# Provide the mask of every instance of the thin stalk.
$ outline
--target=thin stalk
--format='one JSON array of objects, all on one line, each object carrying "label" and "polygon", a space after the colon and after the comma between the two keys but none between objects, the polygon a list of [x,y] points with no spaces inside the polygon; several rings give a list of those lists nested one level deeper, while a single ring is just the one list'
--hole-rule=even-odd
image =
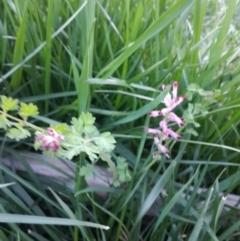
[{"label": "thin stalk", "polygon": [[[76,184],[76,188],[75,186],[76,193],[80,191],[78,190],[83,190],[86,186],[86,182],[84,177],[79,175],[79,167],[83,166],[85,163],[85,153],[81,152],[83,153],[80,154],[79,161],[76,165],[75,176]],[[86,219],[85,214],[84,212],[78,212],[78,208],[76,206],[75,215],[78,220],[80,214],[82,220],[84,220]],[[75,226],[74,229],[74,241],[78,241],[79,239],[79,230],[78,226]],[[79,203],[83,203],[85,202],[85,198],[84,194],[81,194],[76,197],[77,199],[77,206],[79,201]]]},{"label": "thin stalk", "polygon": [[[45,62],[45,77],[44,81],[45,87],[45,95],[49,94],[51,90],[50,89],[51,79],[50,81],[51,73],[51,66],[52,48],[52,41],[51,34],[52,36],[53,19],[54,5],[54,1],[49,1],[48,4],[47,27],[46,25],[46,43]],[[45,113],[48,113],[49,111],[49,102],[47,101],[45,101]]]},{"label": "thin stalk", "polygon": [[[146,138],[146,132],[144,132],[142,136],[142,137],[138,150],[136,161],[134,169],[132,176],[133,177],[137,178],[138,176],[138,166],[142,153]],[[121,213],[120,219],[123,224],[123,218],[125,217],[127,209],[128,206],[126,204]],[[128,196],[133,188],[134,181],[133,179],[129,185],[129,187],[126,191],[126,196]],[[121,225],[119,225],[117,230],[116,239],[115,239],[116,241],[119,240],[119,236],[122,228]],[[148,126],[149,124],[150,119],[149,115],[146,117],[145,126]]]},{"label": "thin stalk", "polygon": [[45,130],[39,127],[24,120],[22,120],[13,116],[10,115],[3,111],[0,111],[0,114],[2,114],[6,116],[10,119],[17,121],[17,122],[30,127],[36,130],[38,130],[42,132],[46,131]]}]

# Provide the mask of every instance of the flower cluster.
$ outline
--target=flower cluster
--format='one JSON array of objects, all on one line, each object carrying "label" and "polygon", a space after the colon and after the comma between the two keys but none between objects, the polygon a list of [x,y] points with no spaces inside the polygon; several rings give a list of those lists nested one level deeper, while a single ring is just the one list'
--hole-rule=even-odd
[{"label": "flower cluster", "polygon": [[36,142],[40,143],[44,150],[52,150],[50,151],[55,152],[59,149],[61,140],[64,140],[65,138],[65,137],[57,132],[52,128],[47,128],[46,133],[36,133]]},{"label": "flower cluster", "polygon": [[[161,130],[157,129],[147,128],[144,130],[148,133],[149,133],[153,134],[154,140],[154,142],[157,146],[160,152],[163,153],[169,158],[169,151],[162,143],[162,141],[165,141],[171,137],[175,139],[180,139],[181,137],[182,136],[175,132],[169,127],[168,126],[168,122],[175,122],[180,127],[184,125],[184,121],[183,118],[179,117],[174,113],[172,112],[174,108],[184,101],[184,99],[187,97],[183,96],[179,97],[177,95],[178,86],[178,82],[174,81],[173,86],[172,94],[168,93],[165,97],[163,101],[164,105],[165,103],[165,108],[159,111],[152,111],[149,113],[151,117],[163,116],[163,119],[159,122],[159,126]],[[164,84],[162,87],[163,91],[167,88]]]}]

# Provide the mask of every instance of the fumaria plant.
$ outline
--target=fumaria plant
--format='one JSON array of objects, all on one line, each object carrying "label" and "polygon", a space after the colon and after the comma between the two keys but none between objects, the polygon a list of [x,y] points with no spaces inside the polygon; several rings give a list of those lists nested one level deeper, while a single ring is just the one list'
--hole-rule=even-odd
[{"label": "fumaria plant", "polygon": [[[153,157],[157,159],[161,158],[160,153],[164,153],[167,158],[170,158],[169,149],[162,143],[167,140],[171,137],[175,139],[181,139],[182,137],[180,134],[172,130],[172,128],[168,125],[172,122],[177,124],[179,128],[185,126],[186,126],[186,133],[192,134],[196,136],[198,135],[195,129],[201,126],[195,119],[198,114],[205,115],[208,113],[209,106],[217,101],[216,97],[220,95],[220,90],[210,91],[206,91],[201,88],[196,84],[192,84],[187,87],[187,94],[179,97],[177,94],[178,90],[178,83],[176,80],[173,84],[171,92],[167,93],[163,100],[165,107],[160,110],[155,110],[150,112],[149,115],[152,117],[163,117],[159,124],[160,129],[158,128],[145,128],[145,132],[153,134],[154,143],[158,147],[158,151],[154,152]],[[188,107],[183,112],[183,117],[178,117],[173,111],[176,107],[182,103],[185,99],[192,100],[195,95],[201,98],[197,101],[193,102],[196,104],[188,103]],[[162,85],[162,89],[165,90],[166,89],[166,85]],[[180,128],[179,132],[183,130]]]},{"label": "fumaria plant", "polygon": [[[122,183],[129,181],[130,177],[126,160],[122,157],[116,157],[116,163],[112,161],[111,152],[114,150],[116,141],[110,132],[100,133],[94,124],[96,118],[90,113],[83,113],[77,118],[73,117],[69,126],[64,123],[49,127],[45,129],[30,123],[28,119],[39,114],[37,106],[31,103],[27,104],[11,97],[1,96],[0,124],[0,128],[5,129],[7,137],[19,141],[31,136],[31,130],[34,131],[35,140],[34,147],[37,150],[41,149],[46,156],[65,158],[71,160],[82,153],[86,153],[91,163],[81,167],[79,175],[87,177],[94,175],[94,164],[100,159],[107,162],[113,175],[113,185],[118,186]],[[167,93],[163,100],[165,107],[160,110],[154,110],[149,113],[151,117],[155,117],[162,116],[163,118],[159,123],[160,129],[146,127],[145,132],[153,134],[154,143],[158,146],[158,151],[153,154],[154,158],[160,158],[160,153],[164,153],[167,158],[170,158],[169,149],[162,143],[172,137],[179,140],[182,136],[178,133],[174,131],[169,126],[170,122],[176,123],[180,127],[187,126],[186,132],[197,135],[197,131],[193,130],[201,125],[194,119],[199,114],[206,114],[210,104],[216,103],[216,98],[220,93],[218,89],[213,92],[205,91],[195,84],[188,86],[186,95],[177,97],[178,87],[178,82],[174,81],[172,92]],[[199,101],[194,104],[188,103],[188,108],[183,113],[183,117],[179,117],[172,111],[186,99],[191,100],[196,93],[200,97]],[[161,89],[165,90],[167,86],[163,85]],[[20,117],[16,117],[12,114],[16,114]]]},{"label": "fumaria plant", "polygon": [[[76,156],[80,155],[81,152],[86,153],[91,162],[92,163],[81,167],[80,176],[90,176],[94,174],[93,165],[100,159],[107,162],[113,175],[113,185],[117,186],[124,182],[130,181],[130,175],[128,171],[126,160],[122,157],[116,157],[116,166],[111,157],[111,153],[115,147],[116,141],[110,132],[100,133],[94,124],[96,119],[89,113],[83,113],[77,118],[72,118],[71,125],[61,124],[49,127],[45,129],[32,124],[27,120],[31,117],[38,115],[38,108],[31,103],[27,104],[20,102],[16,99],[10,98],[12,97],[1,96],[0,127],[6,130],[7,137],[19,141],[31,136],[30,130],[34,131],[35,139],[34,146],[37,151],[41,148],[44,154],[53,157],[65,158],[71,160]],[[13,111],[21,117],[21,119],[8,113]]]}]

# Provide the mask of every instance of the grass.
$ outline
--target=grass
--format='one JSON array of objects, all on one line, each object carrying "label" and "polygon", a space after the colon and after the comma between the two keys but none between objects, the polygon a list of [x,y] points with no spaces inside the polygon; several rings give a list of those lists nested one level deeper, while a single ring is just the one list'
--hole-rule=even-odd
[{"label": "grass", "polygon": [[[239,240],[239,223],[235,208],[226,209],[224,196],[230,193],[240,195],[239,160],[239,88],[240,70],[238,65],[239,53],[239,24],[237,10],[240,6],[237,0],[226,1],[222,0],[214,1],[203,0],[155,1],[146,0],[116,1],[97,0],[93,1],[75,0],[32,1],[20,0],[3,0],[0,4],[0,73],[1,95],[5,95],[36,104],[39,108],[40,116],[34,119],[34,123],[44,128],[57,121],[69,123],[71,118],[88,111],[96,117],[98,128],[102,131],[109,131],[115,136],[117,143],[113,156],[121,155],[126,158],[131,172],[131,181],[123,188],[110,187],[101,189],[108,193],[106,200],[95,195],[96,189],[87,188],[84,179],[79,176],[76,168],[76,186],[71,187],[61,182],[36,174],[26,162],[24,156],[20,157],[19,152],[32,150],[32,139],[16,143],[4,137],[4,131],[1,131],[1,156],[14,156],[26,167],[27,172],[18,172],[1,164],[1,184],[15,182],[15,184],[1,189],[0,240],[60,240],[108,240]],[[179,81],[179,92],[184,95],[190,84],[197,84],[206,91],[220,89],[221,93],[217,98],[218,102],[207,106],[208,114],[200,114],[193,116],[200,125],[197,129],[198,137],[188,133],[185,128],[182,132],[183,138],[177,142],[168,142],[171,153],[171,160],[153,161],[152,154],[155,149],[151,136],[143,132],[146,126],[157,126],[158,120],[149,118],[148,111],[159,109],[159,104],[163,97],[161,84],[170,84],[175,80]],[[89,227],[79,222],[88,222],[111,227],[108,231]],[[163,205],[154,207],[155,217],[146,216],[148,209],[157,201]],[[188,108],[189,101],[185,101],[177,110],[179,116]],[[201,97],[194,96],[192,104],[203,104]],[[74,161],[80,166],[86,161],[85,155]],[[198,187],[205,187],[207,191],[197,194]],[[164,188],[169,196],[163,197],[162,192]],[[65,226],[56,226],[63,221]],[[14,218],[14,222],[10,221],[6,218]],[[189,197],[184,199],[183,193]],[[58,172],[62,171],[53,166]]]}]

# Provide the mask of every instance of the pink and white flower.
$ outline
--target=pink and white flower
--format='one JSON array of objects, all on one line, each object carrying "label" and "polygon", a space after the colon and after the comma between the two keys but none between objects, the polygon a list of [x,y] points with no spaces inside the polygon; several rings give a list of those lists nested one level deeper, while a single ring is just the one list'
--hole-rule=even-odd
[{"label": "pink and white flower", "polygon": [[157,129],[149,128],[145,128],[145,130],[148,134],[149,133],[156,135],[159,135],[163,132]]},{"label": "pink and white flower", "polygon": [[163,145],[161,143],[158,137],[156,136],[154,136],[154,142],[157,146],[160,151],[161,152],[165,154],[168,158],[170,158],[169,154],[169,150]]},{"label": "pink and white flower", "polygon": [[[152,111],[149,113],[151,117],[163,116],[163,118],[159,123],[161,130],[157,129],[150,128],[146,128],[145,131],[154,135],[154,142],[157,146],[160,152],[163,153],[169,158],[169,152],[167,148],[161,143],[163,139],[164,142],[165,141],[170,138],[168,137],[173,137],[174,139],[178,139],[183,138],[179,134],[175,132],[170,128],[168,127],[168,123],[169,121],[174,122],[180,127],[184,125],[184,121],[183,118],[179,117],[174,113],[172,112],[174,108],[184,101],[186,97],[187,96],[183,96],[179,97],[177,95],[178,86],[178,82],[175,81],[173,84],[173,89],[171,93],[167,93],[163,101],[166,107],[161,110],[156,111]],[[165,90],[167,86],[163,85],[162,84],[162,89]],[[160,140],[159,138],[160,135]]]},{"label": "pink and white flower", "polygon": [[148,113],[150,114],[149,115],[152,117],[156,117],[162,115],[161,111],[152,111]]},{"label": "pink and white flower", "polygon": [[56,131],[52,128],[47,128],[47,132],[46,134],[41,133],[37,134],[35,140],[37,141],[35,142],[40,142],[44,150],[53,150],[51,151],[55,152],[59,149],[61,140],[64,140],[65,138],[64,136]]},{"label": "pink and white flower", "polygon": [[168,119],[173,122],[176,122],[178,125],[180,127],[184,125],[184,121],[183,118],[177,116],[175,113],[171,112],[170,112],[168,116]]},{"label": "pink and white flower", "polygon": [[168,130],[168,134],[174,138],[175,139],[180,139],[183,137],[181,135],[175,132],[170,128]]}]

